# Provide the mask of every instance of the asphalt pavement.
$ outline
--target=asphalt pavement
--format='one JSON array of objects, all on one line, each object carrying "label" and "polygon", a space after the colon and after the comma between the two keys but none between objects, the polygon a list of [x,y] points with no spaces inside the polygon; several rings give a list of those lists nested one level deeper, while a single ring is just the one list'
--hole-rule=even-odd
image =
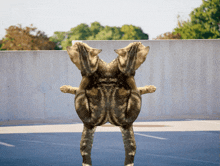
[{"label": "asphalt pavement", "polygon": [[[177,121],[143,122],[134,122],[134,130],[137,149],[134,164],[136,166],[220,166],[220,134],[220,120],[191,120],[189,121]],[[0,126],[0,166],[81,166],[82,159],[80,153],[80,142],[83,125],[80,123],[76,124],[43,125],[15,126]],[[123,166],[125,156],[124,147],[121,134],[119,128],[108,124],[97,128],[95,133],[92,151],[92,160],[93,166]]]}]

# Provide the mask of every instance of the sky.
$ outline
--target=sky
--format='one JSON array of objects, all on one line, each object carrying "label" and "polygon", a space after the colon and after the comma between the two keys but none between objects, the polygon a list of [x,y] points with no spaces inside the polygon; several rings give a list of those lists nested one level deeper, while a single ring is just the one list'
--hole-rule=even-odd
[{"label": "sky", "polygon": [[187,20],[191,11],[202,4],[202,0],[36,0],[38,1],[30,0],[0,0],[0,40],[4,37],[6,33],[5,29],[12,25],[16,25],[21,24],[23,27],[32,25],[39,30],[44,32],[48,37],[52,36],[55,31],[68,31],[72,28],[82,23],[84,23],[90,26],[92,22],[98,21],[103,26],[115,26],[120,27],[125,24],[141,27],[144,33],[148,33],[150,41],[157,36],[166,32],[171,32],[177,25],[177,16],[179,15],[181,20]]}]

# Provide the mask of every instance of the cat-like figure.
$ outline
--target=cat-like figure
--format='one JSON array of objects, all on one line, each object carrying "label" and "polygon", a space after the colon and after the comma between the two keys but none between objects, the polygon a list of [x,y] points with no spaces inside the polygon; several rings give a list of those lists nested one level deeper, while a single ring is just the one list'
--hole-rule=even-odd
[{"label": "cat-like figure", "polygon": [[149,46],[145,47],[141,42],[130,43],[127,47],[115,50],[118,55],[118,57],[109,64],[105,63],[103,60],[99,59],[98,55],[101,51],[101,49],[92,48],[85,43],[77,42],[72,46],[68,46],[67,51],[71,60],[81,72],[82,76],[82,80],[79,87],[72,87],[68,85],[65,85],[60,88],[61,92],[75,94],[75,108],[78,115],[84,125],[83,131],[80,144],[80,150],[83,160],[83,166],[92,166],[91,156],[91,152],[94,134],[96,127],[104,124],[107,122],[120,127],[122,134],[125,150],[125,166],[133,166],[134,162],[134,158],[136,151],[136,145],[132,125],[139,115],[141,107],[141,95],[147,93],[155,93],[156,87],[151,85],[137,88],[134,79],[135,72],[143,62],[144,62],[149,51]]}]

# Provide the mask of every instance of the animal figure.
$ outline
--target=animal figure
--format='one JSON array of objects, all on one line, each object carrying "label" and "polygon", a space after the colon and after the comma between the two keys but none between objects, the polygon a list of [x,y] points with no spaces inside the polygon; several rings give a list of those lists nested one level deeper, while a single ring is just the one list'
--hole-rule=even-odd
[{"label": "animal figure", "polygon": [[118,57],[109,64],[105,63],[103,60],[99,59],[98,54],[103,50],[99,49],[93,48],[82,42],[77,42],[72,46],[68,46],[67,51],[71,60],[81,72],[82,80],[79,87],[73,87],[66,85],[60,87],[60,90],[65,93],[75,94],[75,108],[78,115],[84,125],[80,145],[80,150],[83,160],[82,166],[92,166],[91,156],[91,152],[93,141],[94,133],[97,126],[101,126],[107,122],[120,127],[123,139],[125,151],[125,160],[124,164],[127,166],[134,166],[134,158],[136,151],[136,144],[132,125],[140,113],[141,105],[141,95],[147,93],[155,93],[156,87],[151,85],[137,88],[134,79],[135,72],[143,62],[144,62],[149,51],[149,46],[145,47],[141,42],[130,43],[127,47],[115,50],[118,55]]}]

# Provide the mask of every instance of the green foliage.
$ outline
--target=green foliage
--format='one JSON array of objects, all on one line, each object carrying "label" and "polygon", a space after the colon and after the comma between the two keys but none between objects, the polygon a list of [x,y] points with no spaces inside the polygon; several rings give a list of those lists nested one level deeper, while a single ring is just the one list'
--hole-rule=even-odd
[{"label": "green foliage", "polygon": [[97,21],[92,23],[90,27],[86,24],[83,23],[73,28],[71,28],[71,30],[67,32],[54,32],[54,34],[50,39],[50,41],[56,42],[57,46],[57,47],[61,48],[61,46],[63,50],[65,50],[67,46],[71,46],[72,44],[72,40],[139,40],[146,40],[148,39],[148,35],[144,33],[143,32],[141,28],[131,25],[123,25],[122,27],[118,27],[114,26],[114,27],[107,26],[103,26],[98,22]]},{"label": "green foliage", "polygon": [[98,33],[104,29],[103,25],[102,27],[100,23],[96,21],[96,22],[91,23],[90,32],[91,32],[91,36],[89,36],[95,39],[95,37]]},{"label": "green foliage", "polygon": [[138,40],[143,39],[147,40],[148,39],[148,35],[144,33],[143,32],[141,28],[131,25],[123,25],[121,28],[121,32],[123,32],[123,35],[122,40]]},{"label": "green foliage", "polygon": [[55,31],[53,36],[49,38],[49,40],[55,43],[56,43],[56,45],[55,50],[59,50],[62,49],[61,42],[62,41],[64,40],[66,35],[68,35],[64,32],[60,32],[56,31],[56,33]]},{"label": "green foliage", "polygon": [[93,40],[120,40],[122,36],[122,32],[120,32],[120,28],[116,27],[105,26],[105,28],[98,33]]},{"label": "green foliage", "polygon": [[68,32],[67,33],[66,37],[65,39],[61,41],[61,45],[63,49],[63,50],[67,50],[66,49],[67,46],[71,46],[72,44],[71,45],[72,40],[86,40],[91,34],[91,32],[89,26],[86,24],[83,23],[73,28],[70,28],[72,29]]},{"label": "green foliage", "polygon": [[2,44],[2,40],[0,40],[0,49],[1,51]]},{"label": "green foliage", "polygon": [[178,27],[174,29],[174,34],[180,33],[179,34],[181,35],[181,39],[215,39],[220,38],[220,33],[218,25],[219,22],[220,24],[220,0],[203,0],[203,2],[201,6],[197,8],[194,9],[190,14],[190,20],[184,21],[178,21]]},{"label": "green foliage", "polygon": [[69,35],[72,41],[73,40],[86,40],[91,34],[91,32],[89,26],[86,24],[83,23],[73,28],[71,28]]}]

